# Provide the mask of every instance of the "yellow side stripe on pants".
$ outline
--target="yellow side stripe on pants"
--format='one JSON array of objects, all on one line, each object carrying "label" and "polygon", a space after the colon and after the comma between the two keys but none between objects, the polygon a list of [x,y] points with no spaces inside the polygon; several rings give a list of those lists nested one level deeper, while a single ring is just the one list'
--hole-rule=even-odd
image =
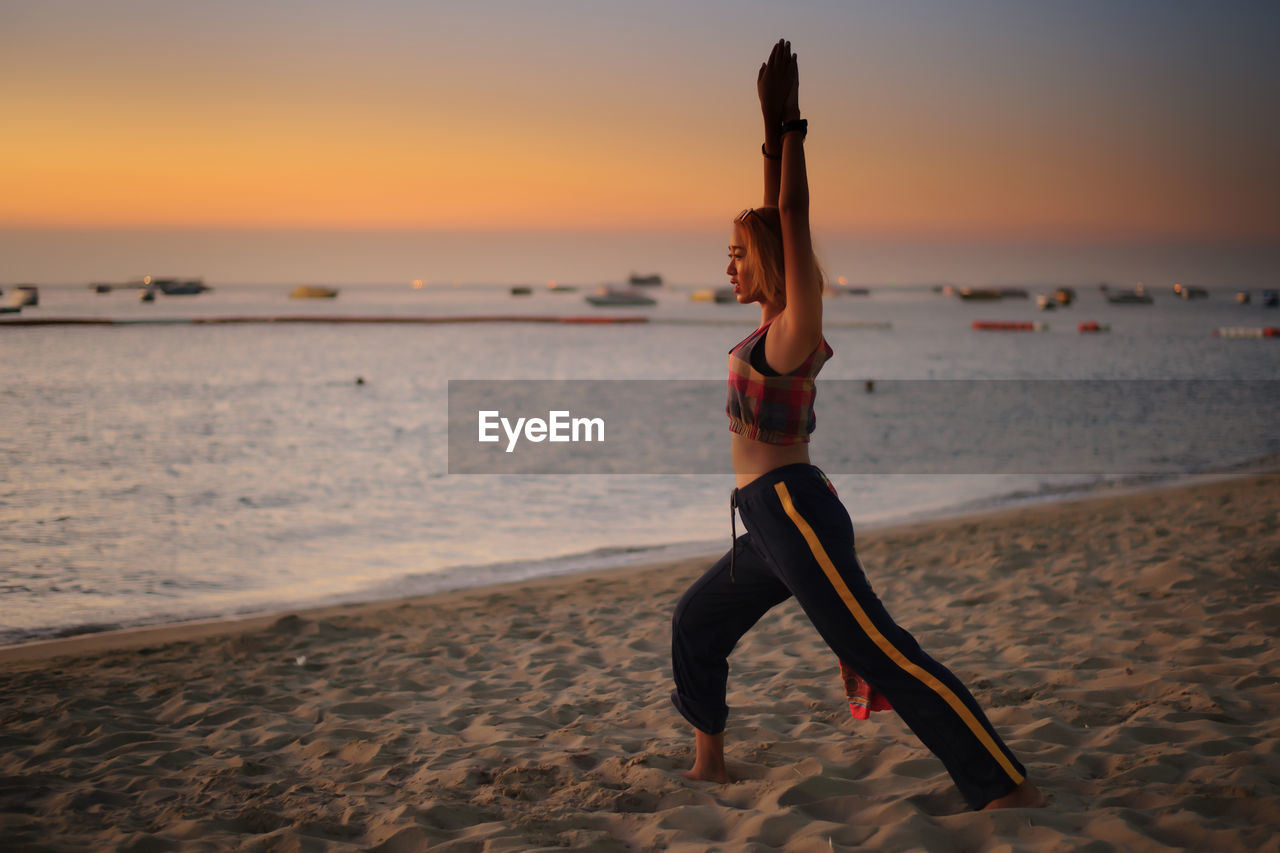
[{"label": "yellow side stripe on pants", "polygon": [[960,717],[1016,784],[1020,784],[1025,780],[969,709],[950,688],[924,669],[909,660],[879,632],[841,577],[812,528],[797,511],[785,483],[779,482],[774,486],[785,512],[796,526],[808,544],[812,553],[841,599],[863,630],[893,662],[937,693]]}]

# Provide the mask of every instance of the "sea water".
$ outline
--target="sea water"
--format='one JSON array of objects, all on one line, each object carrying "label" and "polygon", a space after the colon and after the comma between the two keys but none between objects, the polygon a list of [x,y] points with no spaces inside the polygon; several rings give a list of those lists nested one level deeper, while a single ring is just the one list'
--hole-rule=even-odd
[{"label": "sea water", "polygon": [[[135,325],[0,327],[0,644],[113,628],[236,615],[342,601],[363,601],[723,550],[728,544],[728,473],[476,475],[449,473],[448,390],[449,380],[723,380],[726,354],[758,321],[758,308],[690,300],[690,289],[657,289],[655,307],[600,309],[585,304],[582,292],[536,291],[517,298],[505,287],[346,286],[336,300],[288,300],[288,287],[243,285],[140,304],[133,289],[97,295],[80,286],[42,286],[40,307],[24,309],[21,318],[115,318]],[[1029,299],[969,304],[922,287],[827,299],[826,335],[835,352],[819,382],[873,380],[872,394],[891,401],[897,380],[1210,380],[1241,383],[1280,377],[1280,340],[1214,338],[1216,327],[1280,325],[1280,312],[1236,304],[1230,293],[1188,302],[1161,292],[1152,306],[1111,305],[1096,291],[1084,289],[1073,307],[1041,313]],[[1074,494],[1144,479],[1102,470],[1048,470],[1031,462],[1064,449],[1052,443],[1025,442],[1018,451],[1028,464],[993,473],[859,472],[843,455],[850,438],[820,405],[813,461],[837,471],[832,478],[860,528]],[[187,324],[182,320],[285,317],[643,316],[649,323],[616,325],[498,322],[430,324]],[[1203,454],[1194,441],[1157,469],[1162,476],[1228,469],[1280,452],[1275,430],[1253,428]],[[1180,434],[1220,434],[1221,412],[1190,400]],[[953,411],[914,410],[910,422],[921,435],[947,436],[955,427]],[[1026,334],[974,332],[973,319],[1049,323],[1049,331]],[[1085,335],[1075,329],[1083,319],[1110,325],[1110,333]],[[940,442],[922,442],[922,454],[951,452]]]}]

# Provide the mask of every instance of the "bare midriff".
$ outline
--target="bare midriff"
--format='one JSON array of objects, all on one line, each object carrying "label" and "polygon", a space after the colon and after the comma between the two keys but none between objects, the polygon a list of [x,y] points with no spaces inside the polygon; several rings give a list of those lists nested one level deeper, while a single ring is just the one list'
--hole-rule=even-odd
[{"label": "bare midriff", "polygon": [[760,476],[782,466],[796,463],[809,464],[810,460],[808,443],[799,443],[788,445],[769,444],[731,432],[731,456],[736,478],[737,487],[742,488]]}]

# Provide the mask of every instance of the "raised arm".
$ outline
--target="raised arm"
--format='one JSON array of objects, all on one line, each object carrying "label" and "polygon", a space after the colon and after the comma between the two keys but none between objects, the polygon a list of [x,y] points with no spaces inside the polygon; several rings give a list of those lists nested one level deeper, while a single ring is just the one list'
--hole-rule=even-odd
[{"label": "raised arm", "polygon": [[[776,45],[757,85],[762,90],[762,104],[781,102],[778,130],[781,148],[777,204],[781,221],[787,304],[775,321],[766,342],[766,358],[776,369],[786,372],[801,364],[820,344],[822,336],[822,283],[814,257],[809,216],[809,191],[804,150],[805,130],[798,104],[798,65],[789,43],[784,40]],[[769,186],[766,166],[766,193]]]},{"label": "raised arm", "polygon": [[782,157],[781,153],[782,145],[781,130],[782,116],[785,103],[785,91],[767,88],[765,84],[767,71],[770,64],[776,62],[784,44],[780,41],[773,49],[768,61],[760,66],[757,81],[757,87],[764,125],[764,141],[762,147],[764,174],[764,194],[763,207],[778,207]]}]

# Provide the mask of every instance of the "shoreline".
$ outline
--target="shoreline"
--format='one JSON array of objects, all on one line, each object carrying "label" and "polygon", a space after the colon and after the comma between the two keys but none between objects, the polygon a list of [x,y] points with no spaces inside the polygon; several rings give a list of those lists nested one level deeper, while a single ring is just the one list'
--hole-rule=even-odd
[{"label": "shoreline", "polygon": [[0,709],[6,749],[0,751],[0,826],[13,849],[516,850],[588,850],[1135,849],[1193,848],[1235,853],[1271,849],[1280,830],[1280,647],[1280,476],[1265,474],[885,528],[859,537],[859,555],[877,592],[901,624],[966,684],[1049,801],[1046,809],[970,813],[940,764],[891,711],[851,721],[835,661],[794,601],[775,607],[741,640],[730,661],[727,785],[687,782],[693,737],[670,703],[669,626],[673,604],[709,558],[546,578],[399,600],[120,635],[109,650],[100,634],[71,639],[78,653],[34,654],[28,646],[0,660]]},{"label": "shoreline", "polygon": [[[430,572],[414,573],[317,598],[240,604],[225,612],[211,612],[195,603],[169,618],[142,615],[130,620],[101,619],[73,625],[59,624],[23,628],[7,627],[0,631],[0,661],[8,650],[95,637],[106,637],[138,631],[158,631],[190,625],[199,637],[217,633],[210,625],[247,623],[280,614],[392,602],[441,593],[593,571],[605,563],[605,570],[631,568],[720,554],[720,537],[618,547],[601,546],[591,550],[544,557],[442,567]],[[1214,469],[1188,473],[1133,474],[1069,484],[1047,485],[1041,482],[1039,491],[1018,491],[966,499],[957,503],[920,509],[906,509],[869,521],[853,517],[860,536],[883,529],[926,524],[958,518],[1012,512],[1022,508],[1141,493],[1255,475],[1280,472],[1280,452],[1274,452]],[[387,590],[397,584],[410,587],[407,591]],[[486,577],[474,582],[469,576],[478,572]]]},{"label": "shoreline", "polygon": [[[606,579],[618,572],[662,572],[691,561],[714,561],[722,552],[717,550],[674,559],[640,561],[599,569],[578,569],[387,598],[277,608],[226,617],[203,618],[150,625],[140,625],[4,645],[0,645],[0,664],[135,648],[149,644],[193,641],[260,630],[289,615],[318,619],[357,614],[405,604],[420,604],[443,598],[544,586],[577,578],[595,580]],[[1280,476],[1280,468],[1248,471],[1176,475],[1153,484],[1104,486],[1094,483],[1081,488],[1079,493],[1068,490],[1058,495],[1032,496],[1014,500],[1012,504],[979,509],[965,509],[914,519],[856,526],[859,547],[880,537],[907,534],[939,526],[976,523],[1030,510],[1116,500],[1253,477]],[[570,555],[538,562],[550,563],[568,559],[580,560],[588,555]],[[678,543],[654,548],[675,547]]]}]

